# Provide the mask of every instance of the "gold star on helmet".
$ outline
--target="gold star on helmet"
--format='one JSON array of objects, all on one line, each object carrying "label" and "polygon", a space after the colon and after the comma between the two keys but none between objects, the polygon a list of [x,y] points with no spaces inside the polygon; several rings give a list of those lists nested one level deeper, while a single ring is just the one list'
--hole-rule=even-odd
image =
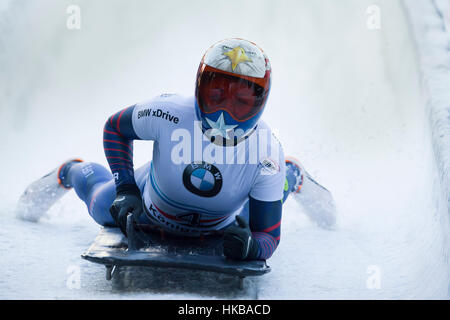
[{"label": "gold star on helmet", "polygon": [[231,60],[232,64],[232,70],[234,71],[237,65],[242,62],[252,62],[252,61],[246,54],[244,49],[239,46],[238,46],[227,52],[223,54],[229,58]]}]

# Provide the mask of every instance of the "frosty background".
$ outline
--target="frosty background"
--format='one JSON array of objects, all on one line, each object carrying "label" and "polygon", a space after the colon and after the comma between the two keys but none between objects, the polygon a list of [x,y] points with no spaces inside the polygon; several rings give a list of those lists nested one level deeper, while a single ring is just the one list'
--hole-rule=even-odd
[{"label": "frosty background", "polygon": [[[259,298],[273,299],[338,298],[449,298],[449,226],[447,204],[440,185],[420,83],[415,47],[402,3],[394,0],[212,1],[112,1],[0,0],[0,128],[1,132],[0,237],[0,299],[37,298],[229,298],[254,298],[256,289]],[[122,108],[165,92],[193,95],[196,70],[203,53],[213,43],[227,37],[240,37],[256,42],[270,57],[273,70],[272,92],[263,117],[277,132],[287,154],[299,158],[312,175],[332,191],[339,209],[339,225],[336,231],[321,230],[307,220],[295,202],[289,200],[284,207],[281,245],[269,263],[273,270],[269,275],[253,280],[249,289],[241,293],[211,278],[169,274],[157,281],[144,275],[146,286],[122,286],[105,282],[103,268],[81,260],[80,255],[91,243],[99,228],[89,217],[83,203],[72,192],[53,208],[46,219],[37,224],[16,220],[13,210],[17,199],[27,185],[72,156],[106,164],[102,147],[102,127],[108,116]],[[140,166],[151,158],[151,142],[136,142],[135,165]],[[67,29],[67,7],[77,5],[81,11],[81,29]],[[369,28],[370,8],[375,4],[381,11],[381,28]],[[74,274],[79,276],[75,284],[71,281]]]}]

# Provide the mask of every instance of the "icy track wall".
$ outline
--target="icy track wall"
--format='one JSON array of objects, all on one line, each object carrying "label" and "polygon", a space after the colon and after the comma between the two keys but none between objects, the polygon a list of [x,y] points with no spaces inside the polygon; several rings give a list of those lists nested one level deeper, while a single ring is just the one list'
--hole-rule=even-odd
[{"label": "icy track wall", "polygon": [[[31,224],[15,219],[11,210],[26,185],[71,156],[105,164],[102,142],[102,128],[107,116],[125,106],[168,90],[186,95],[191,94],[199,60],[207,46],[226,36],[239,36],[253,40],[269,52],[274,70],[271,104],[264,116],[278,132],[287,154],[299,156],[313,176],[332,191],[339,205],[339,230],[327,232],[312,226],[293,201],[286,202],[282,243],[270,262],[273,272],[260,279],[258,297],[263,299],[324,298],[448,298],[449,271],[448,256],[448,210],[435,159],[444,169],[446,157],[434,155],[431,144],[429,123],[425,117],[417,65],[417,53],[399,0],[376,0],[381,12],[381,28],[377,31],[366,29],[367,10],[374,0],[233,1],[191,1],[180,10],[181,1],[157,1],[13,0],[5,11],[1,11],[7,1],[0,0],[0,120],[3,182],[0,186],[0,239],[4,248],[0,262],[0,298],[170,298],[254,297],[253,292],[235,293],[205,277],[173,286],[172,278],[154,282],[152,277],[138,283],[139,288],[122,290],[105,281],[103,268],[81,260],[80,255],[91,243],[100,228],[88,216],[85,207],[72,191],[40,224]],[[413,0],[408,3],[416,6],[416,21],[428,12],[427,20],[443,25],[430,0]],[[81,31],[66,29],[66,8],[75,2],[82,8]],[[80,266],[81,288],[75,291],[66,286],[68,266]],[[151,150],[145,143],[136,145],[135,158],[137,167],[148,161]],[[379,289],[366,286],[371,266],[379,267],[382,276]],[[432,120],[437,143],[443,125]],[[422,24],[410,22],[424,34]],[[436,143],[436,153],[446,148]],[[424,82],[426,88],[438,80]]]},{"label": "icy track wall", "polygon": [[409,17],[410,24],[416,44],[422,80],[422,84],[431,125],[433,144],[439,170],[440,178],[447,201],[447,209],[450,213],[450,2],[447,0],[428,0],[424,1],[410,0],[404,0],[404,4]]}]

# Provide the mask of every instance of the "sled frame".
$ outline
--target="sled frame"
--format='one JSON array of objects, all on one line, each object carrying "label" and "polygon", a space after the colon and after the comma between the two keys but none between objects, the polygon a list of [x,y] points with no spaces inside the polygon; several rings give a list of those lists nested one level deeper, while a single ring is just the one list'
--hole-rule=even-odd
[{"label": "sled frame", "polygon": [[159,267],[213,272],[237,276],[240,290],[244,288],[244,279],[248,276],[261,276],[271,271],[265,260],[239,261],[228,259],[222,254],[222,238],[220,234],[202,237],[198,239],[182,238],[164,234],[161,228],[154,226],[148,226],[145,232],[142,226],[135,223],[133,215],[129,214],[127,218],[127,238],[122,234],[119,228],[103,228],[93,243],[81,257],[91,262],[105,265],[106,271],[106,280],[112,280],[117,273],[120,267],[130,266],[155,268]]}]

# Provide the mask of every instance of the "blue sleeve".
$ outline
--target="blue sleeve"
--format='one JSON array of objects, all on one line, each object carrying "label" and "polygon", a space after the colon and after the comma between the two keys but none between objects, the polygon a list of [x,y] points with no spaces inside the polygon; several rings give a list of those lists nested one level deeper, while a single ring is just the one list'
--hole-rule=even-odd
[{"label": "blue sleeve", "polygon": [[266,259],[270,258],[276,249],[280,241],[281,228],[282,206],[281,200],[275,201],[269,201],[271,202],[257,200],[251,197],[249,198],[249,223],[252,233],[253,239],[257,241],[258,247],[258,259]]},{"label": "blue sleeve", "polygon": [[109,165],[116,183],[116,187],[127,184],[136,184],[134,177],[133,156],[133,140],[139,139],[133,127],[132,118],[134,109],[134,105],[116,113],[109,117],[104,127],[103,140],[104,151]]}]

